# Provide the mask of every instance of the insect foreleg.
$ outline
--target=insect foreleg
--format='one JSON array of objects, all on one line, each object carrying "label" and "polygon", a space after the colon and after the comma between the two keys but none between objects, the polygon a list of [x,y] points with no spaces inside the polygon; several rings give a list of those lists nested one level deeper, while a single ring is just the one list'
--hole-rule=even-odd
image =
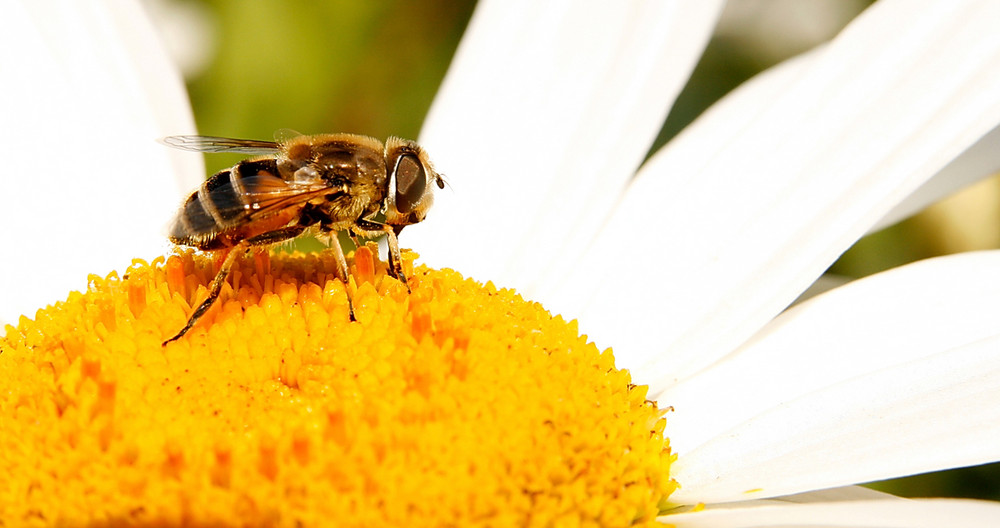
[{"label": "insect foreleg", "polygon": [[407,287],[408,292],[412,293],[402,267],[401,251],[400,250],[396,233],[392,226],[365,219],[360,219],[356,221],[355,227],[369,234],[385,234],[387,239],[387,243],[389,250],[389,260],[390,270],[395,277]]}]

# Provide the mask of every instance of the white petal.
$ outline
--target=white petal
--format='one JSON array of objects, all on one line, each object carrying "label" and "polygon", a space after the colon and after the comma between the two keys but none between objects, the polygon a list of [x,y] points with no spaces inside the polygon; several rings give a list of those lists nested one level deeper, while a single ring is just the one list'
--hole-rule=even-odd
[{"label": "white petal", "polygon": [[[901,497],[860,486],[854,485],[827,489],[763,499],[748,500],[736,502],[704,504],[705,509],[724,509],[755,508],[770,505],[780,505],[790,503],[808,504],[806,503],[821,503],[853,501],[892,500],[907,500]],[[678,513],[690,511],[696,506],[687,505],[670,510],[671,513]]]},{"label": "white petal", "polygon": [[[807,72],[821,57],[822,46],[788,60],[753,77],[713,105],[688,126],[665,147],[659,150],[641,170],[641,177],[647,180],[654,178],[659,180],[663,200],[669,200],[672,194],[688,185],[688,180],[697,173],[695,169],[712,161],[705,153],[720,150],[726,145],[740,139],[740,135],[760,116],[754,109],[768,107],[793,83]],[[540,301],[556,313],[573,313],[593,297],[593,288],[580,288],[581,274],[552,273],[547,284],[542,287],[534,299]],[[593,268],[598,261],[591,250],[587,261],[581,263],[585,271]],[[662,169],[657,171],[657,167],[685,167],[686,171]],[[658,230],[667,227],[661,222],[656,223]],[[660,242],[659,238],[643,245]],[[631,216],[638,216],[639,212],[632,212]],[[622,268],[627,272],[636,268]]]},{"label": "white petal", "polygon": [[1000,127],[996,127],[956,159],[950,163],[903,201],[895,207],[868,231],[872,232],[893,224],[918,212],[930,205],[971,184],[1000,171]]},{"label": "white petal", "polygon": [[708,38],[721,4],[717,1],[542,2],[501,0],[480,3],[426,123],[420,140],[452,186],[439,194],[426,223],[408,229],[403,238],[431,264],[453,267],[467,275],[531,293],[532,284],[549,265],[569,266],[597,228],[646,154],[672,102],[686,80]]},{"label": "white petal", "polygon": [[153,258],[167,247],[162,231],[180,200],[180,188],[173,175],[178,168],[199,178],[203,173],[198,155],[172,158],[169,150],[154,141],[165,134],[188,133],[194,129],[183,86],[156,38],[156,32],[136,3],[127,1],[61,2],[57,8],[43,2],[4,3],[5,30],[0,35],[0,58],[8,77],[0,107],[4,120],[0,141],[6,148],[7,182],[0,199],[0,224],[5,226],[7,257],[0,262],[1,320],[13,323],[22,312],[30,315],[41,305],[65,298],[69,290],[85,288],[87,273],[103,274],[126,267],[133,257]]},{"label": "white petal", "polygon": [[1000,250],[932,259],[863,279],[814,298],[784,313],[745,346],[720,363],[660,395],[660,404],[673,406],[666,432],[679,458],[672,471],[683,488],[672,498],[685,503],[731,501],[775,496],[1000,460],[1000,335]]},{"label": "white petal", "polygon": [[945,499],[923,499],[919,500],[887,500],[800,504],[772,505],[755,508],[719,509],[661,517],[660,521],[682,528],[753,528],[766,527],[879,528],[938,528],[942,527],[989,528],[995,527],[1000,516],[1000,505],[995,502]]},{"label": "white petal", "polygon": [[820,277],[812,284],[797,298],[793,304],[802,302],[823,293],[844,285],[854,280],[853,278],[836,274],[826,273]]},{"label": "white petal", "polygon": [[[603,345],[613,345],[620,364],[632,369],[638,381],[660,383],[689,376],[730,351],[783,309],[847,248],[895,205],[1000,122],[1000,15],[1000,3],[887,1],[877,3],[857,19],[771,101],[765,104],[752,96],[743,109],[754,116],[736,135],[722,131],[723,144],[714,144],[714,136],[684,143],[698,152],[671,156],[672,145],[644,167],[584,260],[586,267],[571,272],[566,283],[576,293],[546,306],[568,316],[580,315],[581,329]],[[704,130],[726,128],[718,123]]]},{"label": "white petal", "polygon": [[1000,250],[929,259],[861,279],[819,295],[783,313],[738,350],[710,368],[654,396],[664,405],[677,409],[669,417],[673,451],[683,454],[767,409],[817,390],[863,375],[997,335],[1000,328]]},{"label": "white petal", "polygon": [[846,486],[844,487],[833,488],[808,492],[792,495],[788,495],[764,500],[772,502],[812,503],[819,502],[836,502],[860,500],[903,500],[902,498],[891,494],[860,486]]}]

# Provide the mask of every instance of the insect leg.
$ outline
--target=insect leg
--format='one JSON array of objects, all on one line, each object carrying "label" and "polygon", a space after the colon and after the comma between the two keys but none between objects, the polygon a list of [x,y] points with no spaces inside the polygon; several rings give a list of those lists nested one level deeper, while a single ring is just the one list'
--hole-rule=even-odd
[{"label": "insect leg", "polygon": [[173,337],[163,342],[163,346],[184,336],[214,303],[220,294],[222,286],[237,257],[250,247],[268,245],[296,237],[305,230],[305,226],[291,226],[246,239],[231,248],[218,272],[211,283],[209,295],[194,311],[183,328]]},{"label": "insect leg", "polygon": [[361,247],[361,244],[356,234],[350,231],[347,231],[348,235],[350,239],[355,246],[356,248]]},{"label": "insect leg", "polygon": [[400,250],[396,231],[392,226],[365,219],[358,219],[355,225],[362,230],[375,233],[384,233],[387,239],[387,243],[389,250],[389,264],[391,273],[401,282],[407,287],[408,292],[411,291],[402,267],[401,251]]},{"label": "insect leg", "polygon": [[299,235],[306,230],[306,226],[296,225],[261,234],[247,239],[243,241],[248,246],[259,246],[270,245],[297,237]]},{"label": "insect leg", "polygon": [[350,291],[348,287],[349,283],[348,276],[348,269],[345,256],[336,232],[321,224],[321,229],[331,237],[331,242],[329,245],[334,252],[337,264],[337,274],[339,279],[343,281],[348,302],[350,321],[356,321],[353,308],[353,303]]},{"label": "insect leg", "polygon": [[403,269],[402,264],[401,254],[396,233],[390,228],[385,230],[389,252],[390,268],[400,282],[406,287],[408,292],[412,293]]},{"label": "insect leg", "polygon": [[208,296],[194,311],[189,318],[185,326],[174,336],[162,343],[163,346],[184,336],[214,303],[218,297],[222,286],[228,274],[238,255],[242,253],[247,247],[247,241],[243,241],[235,246],[230,250],[213,280],[210,287],[210,292]]}]

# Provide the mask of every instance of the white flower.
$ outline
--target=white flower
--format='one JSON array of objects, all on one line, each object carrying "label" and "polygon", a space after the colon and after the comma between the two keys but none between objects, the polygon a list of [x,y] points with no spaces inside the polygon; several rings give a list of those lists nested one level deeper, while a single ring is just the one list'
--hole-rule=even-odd
[{"label": "white flower", "polygon": [[[670,498],[683,504],[709,503],[709,511],[669,516],[677,526],[751,526],[821,522],[839,526],[987,525],[1000,516],[1000,505],[969,501],[842,501],[823,493],[781,500],[728,503],[785,496],[914,473],[1000,460],[1000,252],[983,252],[924,261],[850,284],[783,312],[857,238],[1000,166],[1000,4],[994,2],[880,0],[829,44],[767,72],[724,99],[643,165],[650,143],[709,35],[719,3],[675,1],[581,3],[486,0],[480,4],[420,138],[454,189],[442,192],[428,220],[402,236],[428,263],[515,288],[558,313],[580,318],[581,328],[603,346],[614,346],[619,366],[631,370],[663,406],[673,406],[666,431],[678,456],[674,476],[683,487]],[[4,258],[2,317],[8,318],[81,286],[86,273],[124,267],[131,256],[143,253],[180,198],[168,181],[181,169],[189,189],[198,166],[175,169],[151,138],[191,131],[179,84],[133,4],[94,2],[53,13],[30,4],[10,6],[9,29],[0,40],[9,90],[4,107],[9,182],[1,214],[15,247],[32,259]],[[105,168],[102,181],[93,181],[93,165]],[[41,239],[48,232],[60,236],[58,245]]]},{"label": "white flower", "polygon": [[[15,323],[20,314],[34,315],[35,309],[64,298],[68,291],[85,289],[87,275],[125,267],[135,255],[163,253],[168,245],[161,234],[184,193],[195,186],[204,170],[199,156],[182,156],[155,142],[168,133],[193,133],[194,127],[182,81],[156,37],[156,31],[137,4],[126,0],[53,6],[48,2],[5,2],[2,7],[7,27],[0,35],[0,73],[5,80],[0,112],[4,122],[0,136],[5,162],[4,190],[0,195],[0,223],[5,229],[4,273],[0,277],[0,323]],[[181,183],[174,174],[185,175]],[[60,263],[70,265],[59,272]]]}]

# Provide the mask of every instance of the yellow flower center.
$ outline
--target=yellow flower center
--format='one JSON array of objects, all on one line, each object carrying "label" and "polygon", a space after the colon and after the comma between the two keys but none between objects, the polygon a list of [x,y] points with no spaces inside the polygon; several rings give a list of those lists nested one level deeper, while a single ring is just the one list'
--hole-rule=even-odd
[{"label": "yellow flower center", "polygon": [[254,526],[629,525],[651,523],[676,485],[668,476],[672,455],[663,434],[663,412],[645,398],[646,388],[630,384],[629,372],[616,369],[610,349],[602,352],[578,334],[577,328],[512,292],[466,280],[452,270],[412,269],[413,253],[404,255],[412,294],[365,247],[352,258],[350,285],[357,321],[349,321],[345,285],[335,277],[335,263],[323,254],[258,256],[236,263],[217,303],[186,336],[163,347],[163,340],[175,334],[204,295],[215,271],[212,260],[187,251],[149,264],[136,260],[124,276],[91,277],[89,289],[6,328],[0,349],[0,526],[140,524]]}]

